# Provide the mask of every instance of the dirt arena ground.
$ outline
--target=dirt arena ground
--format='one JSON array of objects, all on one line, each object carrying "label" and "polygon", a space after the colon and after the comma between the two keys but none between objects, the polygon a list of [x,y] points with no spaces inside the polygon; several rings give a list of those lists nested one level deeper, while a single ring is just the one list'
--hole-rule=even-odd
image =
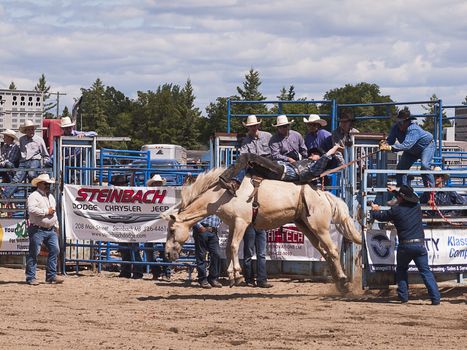
[{"label": "dirt arena ground", "polygon": [[[116,278],[117,274],[108,272],[97,274],[90,272],[68,275],[64,284],[31,286],[24,284],[24,271],[17,269],[0,268],[0,349],[250,349],[335,349],[346,348],[375,349],[466,349],[465,337],[467,328],[467,287],[444,283],[440,285],[443,298],[441,306],[430,306],[423,287],[412,287],[412,297],[410,303],[402,305],[396,302],[395,291],[391,290],[388,296],[376,291],[367,292],[359,291],[347,296],[338,295],[331,284],[317,283],[283,278],[271,279],[274,287],[266,290],[255,288],[241,287],[204,290],[194,284],[190,286],[185,283],[186,273],[178,272],[172,282],[155,282],[149,279],[131,280]],[[38,278],[44,281],[44,271],[39,271]]]}]

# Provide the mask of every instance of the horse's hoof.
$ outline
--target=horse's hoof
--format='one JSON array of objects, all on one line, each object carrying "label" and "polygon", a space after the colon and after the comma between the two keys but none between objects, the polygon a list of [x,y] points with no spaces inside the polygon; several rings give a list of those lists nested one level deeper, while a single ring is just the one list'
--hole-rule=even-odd
[{"label": "horse's hoof", "polygon": [[243,281],[244,283],[244,278],[242,277],[238,277],[236,278],[235,279],[235,286],[238,286],[242,285]]},{"label": "horse's hoof", "polygon": [[345,294],[349,292],[350,290],[350,283],[348,282],[346,277],[340,277],[336,283],[336,286],[339,292],[343,294]]},{"label": "horse's hoof", "polygon": [[232,288],[235,284],[235,279],[230,279],[229,282],[229,287]]}]

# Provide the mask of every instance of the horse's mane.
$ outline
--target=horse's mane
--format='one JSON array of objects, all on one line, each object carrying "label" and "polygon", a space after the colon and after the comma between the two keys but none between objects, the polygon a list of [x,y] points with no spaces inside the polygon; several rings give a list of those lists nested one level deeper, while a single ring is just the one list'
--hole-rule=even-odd
[{"label": "horse's mane", "polygon": [[195,200],[198,196],[206,191],[215,184],[218,180],[222,172],[226,169],[221,167],[219,168],[215,168],[207,172],[205,172],[197,176],[196,180],[192,184],[182,187],[181,195],[182,199],[179,207],[181,210],[185,208]]}]

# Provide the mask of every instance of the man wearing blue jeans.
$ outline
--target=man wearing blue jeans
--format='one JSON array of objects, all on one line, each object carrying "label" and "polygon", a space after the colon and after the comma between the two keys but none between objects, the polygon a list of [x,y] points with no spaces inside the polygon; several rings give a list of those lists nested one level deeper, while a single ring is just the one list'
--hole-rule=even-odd
[{"label": "man wearing blue jeans", "polygon": [[26,262],[26,282],[30,285],[38,285],[39,283],[36,278],[37,256],[39,255],[42,242],[46,245],[48,252],[48,256],[46,270],[46,283],[62,283],[63,279],[57,275],[57,259],[60,250],[56,230],[58,226],[58,219],[55,211],[56,203],[54,198],[50,191],[50,185],[55,183],[55,180],[50,178],[48,174],[42,174],[32,180],[32,186],[37,187],[37,190],[30,194],[27,201],[27,205],[29,217],[29,225],[28,229],[29,241],[29,250]]},{"label": "man wearing blue jeans", "polygon": [[[417,118],[411,116],[409,109],[403,109],[398,113],[397,122],[392,126],[388,139],[379,146],[382,151],[393,151],[395,152],[404,151],[396,167],[397,170],[408,170],[419,158],[421,162],[421,170],[431,170],[430,164],[434,156],[435,148],[432,134],[424,130],[418,125],[411,121]],[[422,178],[425,187],[433,187],[435,182],[432,174],[423,174]],[[397,186],[406,185],[410,185],[406,174],[396,174]]]},{"label": "man wearing blue jeans", "polygon": [[[267,235],[265,230],[257,230],[251,225],[249,225],[245,232],[243,240],[244,244],[244,272],[243,270],[246,285],[254,287],[257,286],[261,288],[269,288],[273,286],[267,281],[266,262]],[[252,258],[256,253],[256,283],[254,276]]]},{"label": "man wearing blue jeans", "polygon": [[402,185],[398,192],[395,186],[388,186],[388,191],[395,193],[398,204],[386,211],[379,211],[379,206],[376,204],[372,204],[372,208],[371,217],[379,221],[393,221],[397,231],[398,240],[396,274],[397,289],[399,300],[403,303],[408,302],[408,273],[409,263],[413,260],[417,267],[430,296],[432,305],[440,305],[440,295],[435,278],[429,267],[428,260],[428,254],[425,245],[425,239],[422,218],[422,213],[418,197],[410,186]]},{"label": "man wearing blue jeans", "polygon": [[[193,236],[195,244],[195,255],[198,277],[198,281],[201,287],[208,289],[212,287],[221,288],[222,284],[218,280],[220,272],[220,248],[218,234],[218,228],[221,222],[219,217],[212,215],[201,220],[193,226]],[[207,256],[209,252],[209,275],[207,272],[207,265],[208,267]]]}]

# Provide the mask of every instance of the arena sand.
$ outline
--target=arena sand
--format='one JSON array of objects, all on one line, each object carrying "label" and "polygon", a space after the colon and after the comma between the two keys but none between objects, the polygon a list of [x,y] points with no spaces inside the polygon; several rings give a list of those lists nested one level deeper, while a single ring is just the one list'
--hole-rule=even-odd
[{"label": "arena sand", "polygon": [[[394,288],[388,292],[361,291],[357,287],[352,295],[342,296],[329,284],[284,278],[270,279],[274,286],[270,289],[240,287],[205,290],[186,283],[186,272],[178,272],[172,282],[155,282],[149,279],[131,280],[117,278],[117,273],[105,272],[101,274],[89,272],[68,275],[64,284],[31,286],[24,284],[24,271],[18,269],[0,268],[0,349],[250,349],[338,349],[345,348],[374,349],[465,349],[467,324],[466,286],[444,283],[440,285],[443,299],[440,306],[430,306],[423,286],[412,286],[411,302],[401,305],[396,301]],[[44,270],[38,273],[39,280],[44,281]]]}]

